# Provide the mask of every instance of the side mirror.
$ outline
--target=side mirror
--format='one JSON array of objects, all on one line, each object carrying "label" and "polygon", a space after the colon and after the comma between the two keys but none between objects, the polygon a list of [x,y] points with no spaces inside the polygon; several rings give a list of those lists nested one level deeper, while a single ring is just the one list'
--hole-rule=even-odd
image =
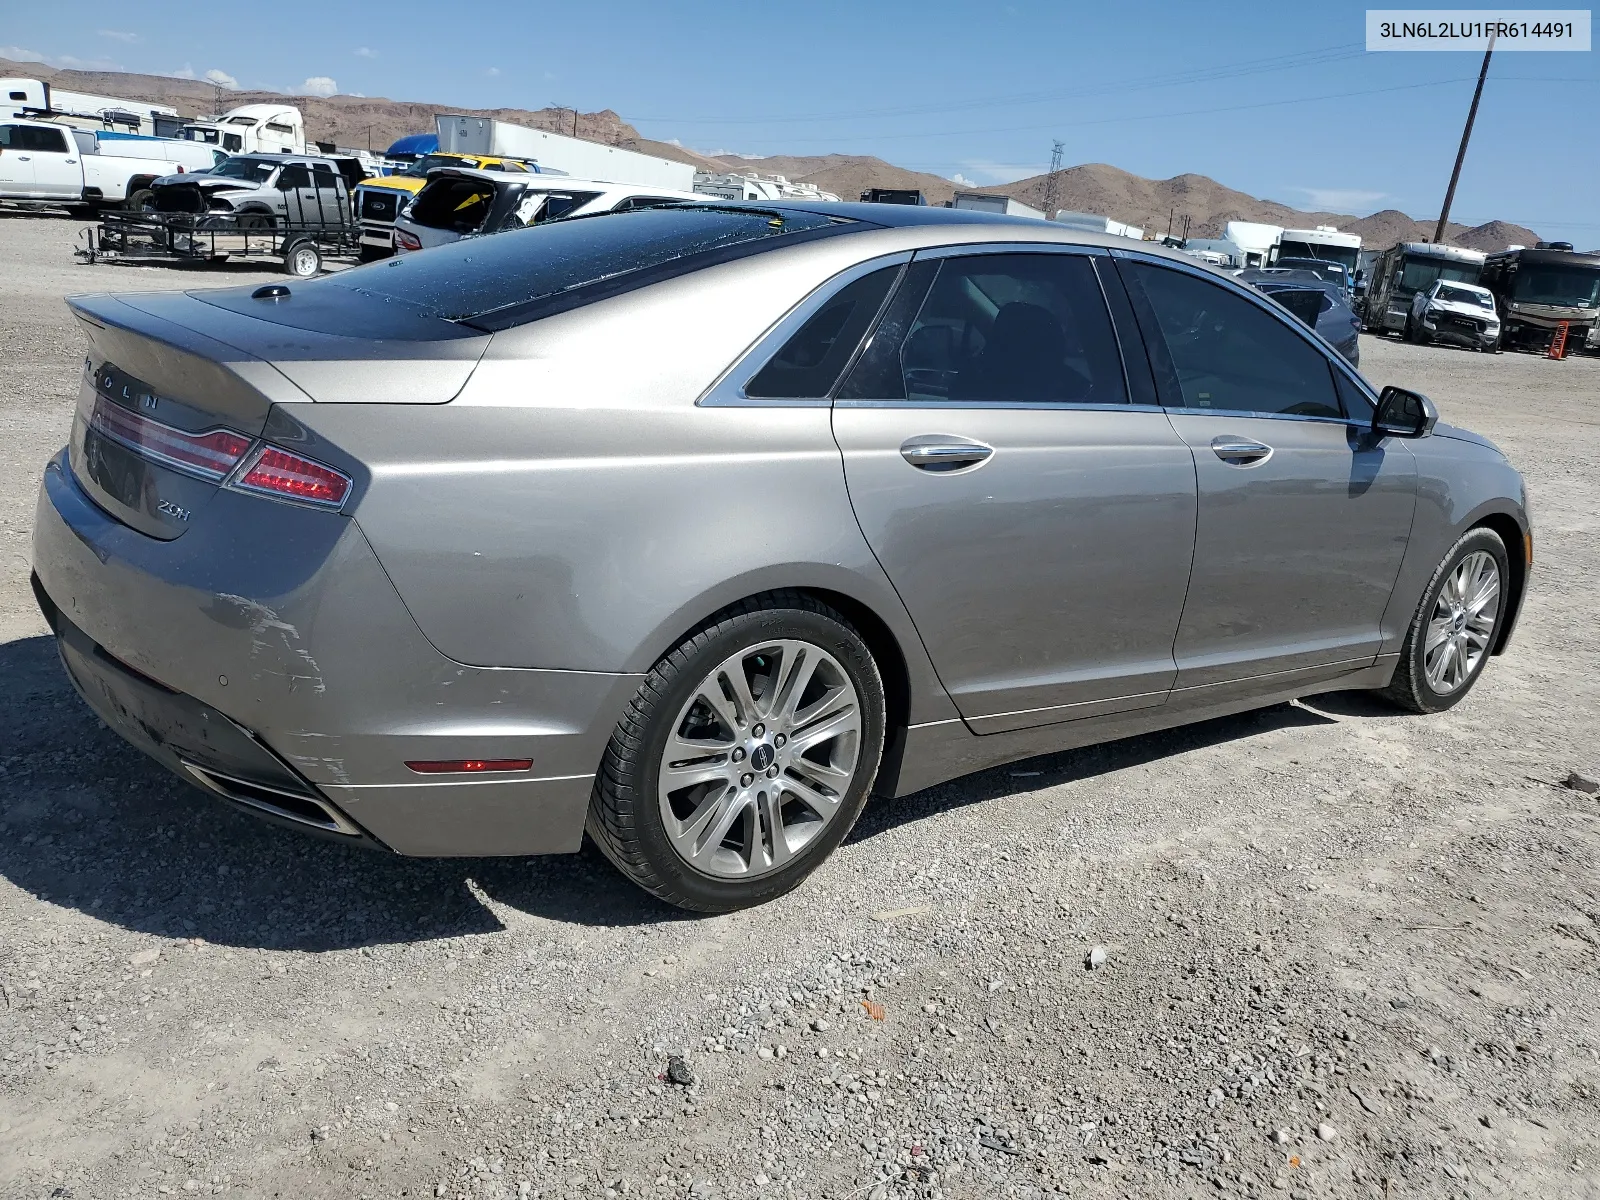
[{"label": "side mirror", "polygon": [[1375,434],[1409,438],[1420,438],[1430,435],[1438,420],[1437,410],[1429,398],[1418,392],[1391,385],[1382,390],[1374,415],[1372,428]]}]

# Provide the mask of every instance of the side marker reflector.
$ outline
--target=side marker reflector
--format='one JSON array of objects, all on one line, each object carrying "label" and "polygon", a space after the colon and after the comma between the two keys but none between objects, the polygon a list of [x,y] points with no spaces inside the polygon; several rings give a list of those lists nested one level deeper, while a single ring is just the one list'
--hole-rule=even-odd
[{"label": "side marker reflector", "polygon": [[421,774],[471,774],[526,771],[532,769],[532,760],[522,759],[470,759],[466,760],[435,760],[407,761],[405,765],[414,772]]}]

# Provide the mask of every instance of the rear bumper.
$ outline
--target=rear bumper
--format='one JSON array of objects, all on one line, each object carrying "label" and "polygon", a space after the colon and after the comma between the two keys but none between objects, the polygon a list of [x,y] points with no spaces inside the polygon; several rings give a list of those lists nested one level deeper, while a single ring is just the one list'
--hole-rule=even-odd
[{"label": "rear bumper", "polygon": [[[163,543],[109,518],[77,485],[61,455],[47,467],[36,514],[34,545],[35,588],[62,644],[63,659],[81,694],[114,731],[214,794],[217,777],[281,791],[327,810],[328,834],[421,855],[512,855],[569,852],[579,848],[594,774],[612,730],[641,679],[637,675],[466,667],[443,656],[423,637],[352,519],[229,492],[219,492],[179,538]],[[405,761],[528,757],[535,765],[530,772],[491,778],[418,777]]]}]

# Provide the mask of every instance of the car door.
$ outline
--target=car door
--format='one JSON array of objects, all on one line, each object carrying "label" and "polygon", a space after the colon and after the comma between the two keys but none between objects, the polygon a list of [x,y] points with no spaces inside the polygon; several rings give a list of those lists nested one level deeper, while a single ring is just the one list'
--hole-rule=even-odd
[{"label": "car door", "polygon": [[304,163],[288,163],[281,170],[275,185],[282,198],[280,211],[284,216],[287,225],[292,228],[315,224],[319,210],[310,170]]},{"label": "car door", "polygon": [[[908,268],[873,337],[834,400],[834,424],[850,496],[863,534],[906,605],[945,687],[974,732],[996,732],[1163,704],[1177,671],[1171,648],[1181,613],[1193,546],[1196,497],[1192,457],[1156,400],[1142,360],[1130,385],[1094,255],[1034,245],[973,253],[972,247],[920,255]],[[1133,323],[1113,271],[1110,277],[1126,326]]]},{"label": "car door", "polygon": [[1333,676],[1372,662],[1384,642],[1380,625],[1406,548],[1416,499],[1416,460],[1400,440],[1372,436],[1370,402],[1352,374],[1289,316],[1251,294],[1197,270],[1123,256],[1120,260],[1173,426],[1192,451],[1199,496],[1193,569],[1174,648],[1179,688],[1227,689],[1215,695],[1273,690],[1291,672],[1309,679]]},{"label": "car door", "polygon": [[25,134],[26,126],[7,124],[0,124],[0,191],[14,197],[29,197],[33,195],[35,175],[30,141]]},{"label": "car door", "polygon": [[50,199],[81,199],[83,188],[83,176],[80,155],[64,129],[38,126],[21,126],[30,144],[34,175],[33,193],[36,197]]}]

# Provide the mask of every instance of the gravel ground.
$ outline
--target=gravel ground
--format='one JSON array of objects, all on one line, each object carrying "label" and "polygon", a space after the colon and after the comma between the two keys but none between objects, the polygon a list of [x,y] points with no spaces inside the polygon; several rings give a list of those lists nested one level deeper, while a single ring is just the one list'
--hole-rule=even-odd
[{"label": "gravel ground", "polygon": [[[169,288],[201,276],[71,262],[71,222],[0,215],[0,555],[0,1196],[89,1198],[191,1192],[296,1197],[809,1197],[1188,1196],[1391,1197],[1600,1195],[1600,878],[1600,798],[1562,785],[1569,772],[1600,769],[1596,620],[1600,361],[1494,357],[1362,339],[1368,374],[1428,391],[1445,416],[1495,437],[1529,476],[1538,527],[1536,582],[1515,641],[1462,706],[1438,717],[1403,716],[1349,693],[1002,768],[871,808],[847,844],[799,893],[738,916],[688,917],[648,901],[593,855],[537,860],[406,861],[325,844],[250,822],[170,778],[106,731],[69,690],[28,590],[29,530],[40,466],[65,438],[82,349],[59,298],[75,290]],[[232,270],[205,283],[276,277]]]}]

